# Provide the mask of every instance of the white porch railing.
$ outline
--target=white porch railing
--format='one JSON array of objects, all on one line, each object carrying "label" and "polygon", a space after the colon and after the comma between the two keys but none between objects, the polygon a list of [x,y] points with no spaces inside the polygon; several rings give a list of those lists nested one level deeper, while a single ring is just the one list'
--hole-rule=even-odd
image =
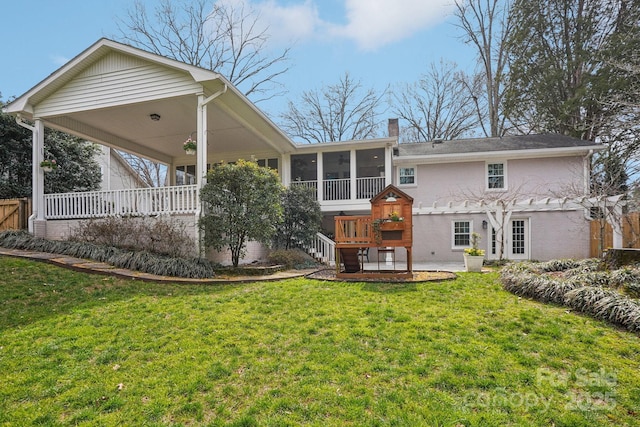
[{"label": "white porch railing", "polygon": [[323,263],[330,265],[335,265],[335,242],[326,236],[321,233],[317,233],[315,238],[311,244],[307,249],[310,255]]},{"label": "white porch railing", "polygon": [[[351,179],[347,178],[343,179],[323,180],[323,195],[322,200],[334,201],[337,200],[351,200]],[[356,178],[356,190],[355,199],[371,199],[385,188],[385,177],[364,177],[362,178]],[[312,180],[310,181],[295,181],[290,184],[293,185],[304,186],[313,189],[317,197],[317,181]]]},{"label": "white porch railing", "polygon": [[379,193],[385,188],[385,177],[366,177],[362,178],[356,178],[357,192],[357,199],[370,199],[374,197]]},{"label": "white porch railing", "polygon": [[323,191],[324,189],[323,200],[348,200],[351,198],[350,183],[351,180],[348,178],[343,179],[323,180],[324,186]]},{"label": "white porch railing", "polygon": [[65,219],[94,218],[118,215],[147,215],[170,214],[191,214],[197,211],[199,193],[196,185],[163,187],[70,193],[45,194],[45,219]]}]

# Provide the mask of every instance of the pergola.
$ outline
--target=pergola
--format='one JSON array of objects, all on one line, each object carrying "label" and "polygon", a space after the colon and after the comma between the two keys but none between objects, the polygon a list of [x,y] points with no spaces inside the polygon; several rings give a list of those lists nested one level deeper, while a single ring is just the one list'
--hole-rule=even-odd
[{"label": "pergola", "polygon": [[46,235],[44,180],[44,172],[39,166],[44,157],[44,127],[51,128],[167,165],[169,170],[170,186],[175,184],[174,165],[189,161],[183,149],[183,142],[190,136],[197,141],[196,165],[197,189],[206,183],[207,164],[227,158],[274,157],[282,159],[281,173],[283,181],[288,181],[289,154],[294,148],[293,142],[268,118],[228,81],[217,73],[186,64],[106,39],[101,39],[18,98],[5,107],[5,112],[16,116],[17,122],[33,132],[33,214],[29,222],[30,231],[37,235]]}]

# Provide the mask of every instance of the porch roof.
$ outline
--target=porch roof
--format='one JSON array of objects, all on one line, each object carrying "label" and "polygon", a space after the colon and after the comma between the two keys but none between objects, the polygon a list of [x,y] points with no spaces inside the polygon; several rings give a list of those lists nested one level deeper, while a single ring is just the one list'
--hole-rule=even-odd
[{"label": "porch roof", "polygon": [[[206,121],[209,151],[218,153],[241,152],[259,155],[263,153],[286,153],[294,150],[295,145],[281,130],[225,78],[214,72],[186,64],[103,38],[84,51],[4,108],[6,112],[30,120],[41,119],[45,125],[83,138],[168,164],[185,155],[181,144],[197,129],[198,94],[207,97],[220,92],[218,97],[208,104]],[[151,114],[159,115],[157,122],[151,119]]]}]

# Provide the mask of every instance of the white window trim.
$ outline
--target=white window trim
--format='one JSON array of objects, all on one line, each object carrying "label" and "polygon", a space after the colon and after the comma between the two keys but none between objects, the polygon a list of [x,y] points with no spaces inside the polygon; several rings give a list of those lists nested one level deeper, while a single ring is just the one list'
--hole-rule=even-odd
[{"label": "white window trim", "polygon": [[[485,190],[491,192],[499,192],[508,190],[508,179],[507,181],[508,173],[508,162],[505,160],[496,160],[492,161],[485,161],[485,171],[484,175],[485,185]],[[502,188],[489,188],[489,173],[488,166],[491,164],[503,164],[503,180],[504,184]]]},{"label": "white window trim", "polygon": [[469,219],[452,219],[451,222],[451,249],[455,251],[461,251],[467,248],[471,248],[471,245],[455,245],[455,222],[469,222],[469,240],[471,243],[471,235],[474,231],[474,225],[473,220]]},{"label": "white window trim", "polygon": [[[397,178],[398,186],[405,187],[416,187],[418,182],[418,169],[417,165],[399,165],[397,168]],[[400,183],[400,170],[402,169],[406,169],[411,167],[414,171],[414,182],[410,184],[404,184]]]}]

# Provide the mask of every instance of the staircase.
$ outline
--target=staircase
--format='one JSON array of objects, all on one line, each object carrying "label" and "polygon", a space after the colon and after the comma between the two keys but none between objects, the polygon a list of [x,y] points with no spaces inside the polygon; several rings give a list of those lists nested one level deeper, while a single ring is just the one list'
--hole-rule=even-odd
[{"label": "staircase", "polygon": [[331,239],[321,233],[317,233],[316,237],[309,246],[304,248],[312,257],[318,261],[328,265],[335,265],[335,242]]}]

